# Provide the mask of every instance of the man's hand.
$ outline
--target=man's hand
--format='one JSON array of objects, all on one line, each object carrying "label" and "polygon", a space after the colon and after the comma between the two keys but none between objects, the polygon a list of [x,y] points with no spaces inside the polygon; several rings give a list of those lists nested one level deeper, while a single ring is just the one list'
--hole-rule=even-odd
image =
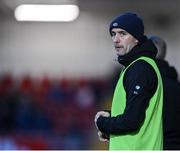
[{"label": "man's hand", "polygon": [[98,128],[97,124],[96,124],[99,117],[101,116],[105,117],[109,117],[110,115],[110,113],[105,111],[101,111],[97,112],[94,119],[95,125],[98,131],[98,136],[100,141],[104,142],[108,142],[109,137],[105,134],[101,132]]},{"label": "man's hand", "polygon": [[110,115],[110,113],[108,112],[102,111],[101,111],[97,112],[97,114],[95,115],[95,119],[94,120],[96,124],[98,118],[101,116],[105,117],[109,117]]},{"label": "man's hand", "polygon": [[105,136],[107,135],[99,131],[98,132],[98,136],[100,141],[104,142],[108,142],[109,141],[107,136]]},{"label": "man's hand", "polygon": [[95,119],[94,120],[96,128],[99,130],[96,123],[97,123],[97,119],[101,116],[105,117],[109,117],[110,115],[110,113],[105,111],[101,111],[97,112],[97,114],[95,115]]}]

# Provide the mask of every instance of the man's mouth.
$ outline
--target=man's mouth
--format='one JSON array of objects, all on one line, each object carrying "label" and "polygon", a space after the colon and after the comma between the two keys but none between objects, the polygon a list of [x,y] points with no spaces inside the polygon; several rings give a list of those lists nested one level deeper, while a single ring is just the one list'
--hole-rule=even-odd
[{"label": "man's mouth", "polygon": [[114,47],[118,49],[123,48],[123,46],[116,46]]},{"label": "man's mouth", "polygon": [[116,46],[118,47],[115,47],[116,51],[118,52],[122,49],[124,48],[120,46]]}]

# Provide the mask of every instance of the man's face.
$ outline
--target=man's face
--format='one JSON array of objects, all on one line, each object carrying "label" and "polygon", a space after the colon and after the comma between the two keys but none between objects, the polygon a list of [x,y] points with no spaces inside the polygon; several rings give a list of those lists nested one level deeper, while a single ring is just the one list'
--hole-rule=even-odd
[{"label": "man's face", "polygon": [[116,52],[116,53],[118,56],[122,56],[126,54],[131,51],[132,47],[133,48],[136,44],[137,46],[138,40],[134,38],[134,37],[124,30],[120,28],[113,28],[111,32],[112,38]]}]

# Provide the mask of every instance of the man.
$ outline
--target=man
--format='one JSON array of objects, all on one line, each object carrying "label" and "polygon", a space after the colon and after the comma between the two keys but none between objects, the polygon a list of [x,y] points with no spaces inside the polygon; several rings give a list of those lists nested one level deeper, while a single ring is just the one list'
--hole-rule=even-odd
[{"label": "man", "polygon": [[98,130],[98,134],[102,141],[107,141],[109,136],[109,150],[134,149],[132,150],[139,149],[137,150],[146,149],[162,149],[163,144],[162,127],[162,111],[163,95],[162,82],[159,70],[154,60],[157,52],[157,50],[151,40],[147,40],[146,36],[144,34],[144,27],[142,19],[135,14],[129,12],[121,15],[116,18],[111,22],[109,30],[113,41],[117,56],[118,62],[124,66],[124,68],[121,73],[115,89],[112,104],[111,110],[111,114],[105,111],[101,111],[96,114],[95,119],[95,123]]},{"label": "man", "polygon": [[180,83],[178,80],[178,75],[176,69],[168,64],[169,63],[165,60],[166,52],[166,43],[164,40],[157,36],[152,36],[148,38],[150,38],[158,49],[157,60],[157,64],[160,70],[162,76],[164,91],[163,113],[163,135],[164,133],[163,149],[168,150],[180,150]]}]

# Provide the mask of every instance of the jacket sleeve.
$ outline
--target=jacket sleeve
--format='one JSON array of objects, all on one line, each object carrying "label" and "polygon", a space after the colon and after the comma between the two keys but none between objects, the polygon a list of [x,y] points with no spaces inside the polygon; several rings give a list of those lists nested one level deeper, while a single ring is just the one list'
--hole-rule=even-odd
[{"label": "jacket sleeve", "polygon": [[135,131],[139,129],[141,126],[145,118],[145,113],[151,98],[154,94],[156,90],[157,86],[157,76],[152,66],[144,61],[140,60],[140,61],[135,62],[126,72],[124,76],[123,83],[126,93],[126,105],[124,113],[115,117],[99,117],[97,121],[97,125],[100,131],[104,132],[103,133],[116,135],[130,133]]}]

